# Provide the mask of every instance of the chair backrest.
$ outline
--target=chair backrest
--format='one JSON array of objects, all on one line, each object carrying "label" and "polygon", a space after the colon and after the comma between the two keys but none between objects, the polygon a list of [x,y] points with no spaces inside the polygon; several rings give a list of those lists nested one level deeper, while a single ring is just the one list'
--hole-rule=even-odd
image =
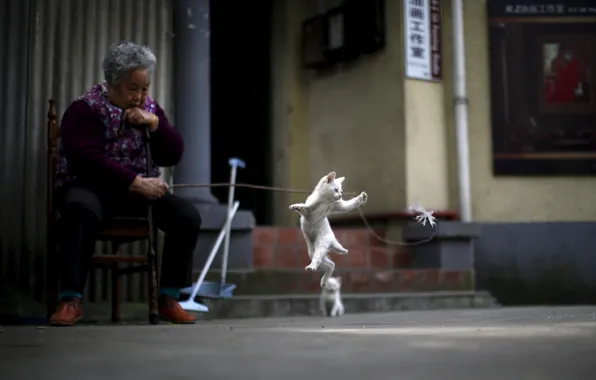
[{"label": "chair backrest", "polygon": [[60,137],[60,129],[55,105],[56,101],[53,99],[49,99],[49,107],[47,115],[47,194],[47,221],[50,225],[55,221],[56,215],[56,208],[54,202],[54,183],[56,171],[58,142]]}]

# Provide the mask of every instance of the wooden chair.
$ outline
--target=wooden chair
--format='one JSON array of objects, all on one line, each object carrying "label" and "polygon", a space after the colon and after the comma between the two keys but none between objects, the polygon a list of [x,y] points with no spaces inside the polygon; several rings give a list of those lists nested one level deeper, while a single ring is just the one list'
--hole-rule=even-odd
[{"label": "wooden chair", "polygon": [[[112,254],[96,254],[92,256],[92,268],[108,268],[111,273],[111,287],[112,321],[116,323],[120,321],[120,276],[142,272],[148,272],[148,278],[149,322],[156,325],[159,321],[157,306],[156,230],[152,226],[152,211],[149,205],[148,218],[113,217],[103,221],[102,228],[98,236],[98,240],[111,242]],[[56,170],[57,150],[60,133],[59,125],[55,105],[55,100],[49,99],[49,105],[47,127],[47,289],[47,312],[49,318],[56,309],[58,300],[58,292],[57,240],[56,236],[58,225],[59,217],[54,196],[54,183]],[[121,256],[119,248],[123,244],[146,239],[150,241],[147,255],[141,256]],[[146,146],[148,155],[147,160],[147,169],[151,168],[152,162],[149,146],[149,138],[147,135]],[[121,264],[135,264],[126,268],[122,268]]]}]

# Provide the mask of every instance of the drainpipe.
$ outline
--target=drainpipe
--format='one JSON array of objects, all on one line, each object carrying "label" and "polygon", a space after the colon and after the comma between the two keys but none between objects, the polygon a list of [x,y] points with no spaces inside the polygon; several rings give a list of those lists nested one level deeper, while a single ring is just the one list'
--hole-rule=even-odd
[{"label": "drainpipe", "polygon": [[462,222],[471,222],[472,217],[471,206],[470,164],[469,149],[468,124],[468,98],[466,92],[466,80],[465,57],[463,13],[463,9],[462,0],[451,0],[452,8],[452,18],[454,62],[453,61],[454,73],[454,108],[456,132],[458,168],[458,177],[459,181],[458,192],[460,208],[459,213]]}]

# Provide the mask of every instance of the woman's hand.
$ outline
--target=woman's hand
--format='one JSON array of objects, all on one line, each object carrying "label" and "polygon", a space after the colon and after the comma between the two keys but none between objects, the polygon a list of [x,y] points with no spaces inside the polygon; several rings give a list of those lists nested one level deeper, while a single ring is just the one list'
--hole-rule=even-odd
[{"label": "woman's hand", "polygon": [[157,129],[159,122],[158,117],[154,114],[137,107],[125,110],[124,116],[127,120],[133,124],[140,125],[149,125],[152,132]]},{"label": "woman's hand", "polygon": [[169,186],[165,182],[158,178],[145,178],[138,175],[133,182],[130,189],[131,192],[139,194],[150,200],[155,200],[162,197],[168,190]]}]

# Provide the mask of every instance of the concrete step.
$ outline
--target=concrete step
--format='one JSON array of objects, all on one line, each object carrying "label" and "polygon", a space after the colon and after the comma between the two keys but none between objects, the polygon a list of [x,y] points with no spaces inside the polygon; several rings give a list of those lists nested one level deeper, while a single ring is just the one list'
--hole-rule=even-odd
[{"label": "concrete step", "polygon": [[[483,292],[420,292],[418,293],[349,293],[343,294],[342,299],[347,313],[359,313],[382,312],[410,310],[449,309],[460,308],[486,308],[498,306],[495,300],[489,293]],[[210,305],[210,312],[204,317],[211,318],[245,318],[268,317],[286,317],[310,315],[319,315],[318,305],[319,299],[318,295],[299,295],[239,296],[228,300],[215,302]]]},{"label": "concrete step", "polygon": [[[465,292],[429,292],[407,293],[375,293],[359,294],[347,293],[342,296],[346,310],[346,314],[361,313],[415,310],[428,310],[482,308],[491,308],[500,306],[488,292]],[[318,295],[312,294],[297,294],[291,295],[239,296],[228,300],[220,301],[205,301],[211,310],[207,313],[199,314],[200,320],[238,318],[290,317],[314,315],[319,315],[318,304]],[[110,323],[110,307],[108,303],[86,303],[85,308],[85,317],[81,323],[99,324]],[[123,323],[147,323],[147,305],[140,303],[123,303],[121,309]]]},{"label": "concrete step", "polygon": [[[349,269],[337,267],[333,275],[342,278],[342,292],[347,293],[381,293],[431,291],[474,291],[474,271],[445,271],[433,269],[419,269],[415,270],[405,269],[374,270],[370,269]],[[322,272],[308,272],[303,269],[240,271],[227,272],[226,282],[238,285],[234,292],[234,296],[241,295],[299,294],[319,294]],[[210,271],[206,277],[206,281],[219,281],[220,273],[216,271]],[[199,274],[195,273],[194,282]]]}]

